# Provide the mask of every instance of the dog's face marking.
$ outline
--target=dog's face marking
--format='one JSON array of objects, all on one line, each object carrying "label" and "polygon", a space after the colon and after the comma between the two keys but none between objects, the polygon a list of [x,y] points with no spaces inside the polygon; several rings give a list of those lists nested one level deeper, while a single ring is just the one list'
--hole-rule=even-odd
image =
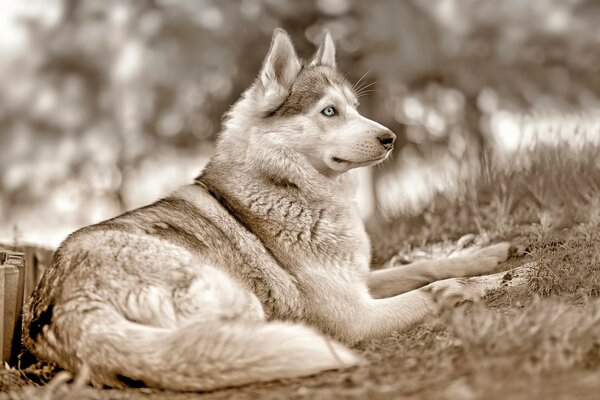
[{"label": "dog's face marking", "polygon": [[[304,66],[298,57],[287,34],[279,29],[275,31],[270,49],[255,84],[247,91],[241,101],[235,106],[230,115],[249,115],[251,109],[256,109],[255,114],[260,116],[251,135],[261,135],[259,142],[261,146],[268,145],[283,147],[300,153],[319,171],[327,175],[335,175],[353,168],[373,165],[386,159],[393,147],[395,136],[388,128],[359,114],[357,96],[351,85],[337,70],[335,59],[335,47],[328,32],[311,62]],[[234,124],[242,128],[250,123],[239,120]]]},{"label": "dog's face marking", "polygon": [[290,95],[274,115],[286,119],[291,126],[300,127],[295,132],[296,150],[305,155],[317,170],[328,173],[341,173],[353,168],[372,165],[382,161],[388,156],[392,148],[391,144],[382,144],[379,138],[383,136],[389,137],[393,144],[393,134],[385,127],[360,115],[357,110],[358,102],[355,92],[339,72],[327,66],[312,66],[302,70],[293,84]]},{"label": "dog's face marking", "polygon": [[273,116],[286,120],[289,125],[300,128],[295,130],[294,141],[297,150],[306,156],[315,168],[325,173],[341,173],[353,168],[372,165],[381,162],[390,154],[395,136],[385,127],[360,115],[357,110],[358,102],[356,94],[346,79],[336,70],[328,66],[317,65],[305,67],[301,70],[293,84],[289,95],[280,107],[274,112]]},{"label": "dog's face marking", "polygon": [[344,91],[347,95],[350,101],[356,101],[356,98],[348,83],[337,71],[325,66],[309,66],[302,69],[294,81],[289,95],[277,110],[272,115],[282,117],[290,117],[310,113],[313,107],[333,88],[338,88]]}]

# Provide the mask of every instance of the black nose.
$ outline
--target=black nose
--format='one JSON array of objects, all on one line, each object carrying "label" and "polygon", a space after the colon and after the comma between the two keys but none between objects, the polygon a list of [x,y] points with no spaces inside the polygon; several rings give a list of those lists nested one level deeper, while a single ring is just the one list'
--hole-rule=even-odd
[{"label": "black nose", "polygon": [[378,141],[382,144],[384,148],[388,149],[388,150],[392,148],[396,139],[396,135],[390,131],[384,131],[377,135],[377,137]]}]

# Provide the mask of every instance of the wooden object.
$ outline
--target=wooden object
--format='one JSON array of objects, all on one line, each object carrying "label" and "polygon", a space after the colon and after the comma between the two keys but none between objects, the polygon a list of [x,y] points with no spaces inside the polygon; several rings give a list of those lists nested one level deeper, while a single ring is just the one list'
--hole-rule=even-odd
[{"label": "wooden object", "polygon": [[22,253],[4,250],[0,250],[0,325],[1,329],[0,336],[0,348],[2,352],[2,362],[7,362],[12,364],[16,363],[21,343],[21,322],[25,276],[25,255]]}]

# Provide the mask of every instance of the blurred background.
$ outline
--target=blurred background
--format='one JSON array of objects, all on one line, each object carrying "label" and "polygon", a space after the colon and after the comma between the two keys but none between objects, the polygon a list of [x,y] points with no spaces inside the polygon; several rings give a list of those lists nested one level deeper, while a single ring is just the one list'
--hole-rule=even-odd
[{"label": "blurred background", "polygon": [[389,220],[400,214],[418,214],[438,192],[450,191],[489,158],[513,161],[538,145],[576,148],[600,143],[597,112],[600,101],[600,2],[588,0],[372,0],[249,0],[233,1],[199,0],[8,0],[0,3],[0,243],[25,242],[54,247],[71,231],[157,199],[197,175],[212,153],[223,112],[252,81],[267,50],[274,27],[287,29],[304,59],[312,56],[323,29],[329,29],[337,43],[339,67],[353,83],[360,79],[370,85],[368,94],[361,98],[361,112],[393,129],[400,137],[392,159],[367,175],[361,194],[365,214]]}]

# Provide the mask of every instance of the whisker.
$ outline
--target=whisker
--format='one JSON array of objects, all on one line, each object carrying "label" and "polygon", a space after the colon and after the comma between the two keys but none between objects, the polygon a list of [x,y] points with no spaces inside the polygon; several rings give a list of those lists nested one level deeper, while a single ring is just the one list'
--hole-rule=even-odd
[{"label": "whisker", "polygon": [[357,94],[357,98],[363,97],[364,96],[372,92],[376,92],[376,90],[372,89],[374,90],[368,90],[364,91],[359,94]]},{"label": "whisker", "polygon": [[372,86],[378,82],[376,81],[370,82],[372,83],[362,85],[359,89],[356,89],[357,94],[358,93],[361,93],[363,90],[368,88]]},{"label": "whisker", "polygon": [[360,94],[368,90],[376,90],[376,88],[374,87],[366,87],[360,90],[355,93]]},{"label": "whisker", "polygon": [[371,70],[369,70],[363,74],[353,85],[352,87],[355,89],[360,83],[364,78]]},{"label": "whisker", "polygon": [[355,92],[359,92],[363,87],[363,85],[361,85],[353,90],[355,90]]},{"label": "whisker", "polygon": [[366,77],[366,75],[370,73],[371,71],[371,69],[368,70],[368,71],[364,73],[356,83],[352,86],[355,91],[357,86],[362,80],[362,79]]},{"label": "whisker", "polygon": [[359,96],[364,92],[367,90],[375,90],[375,88],[362,88],[362,89],[357,92],[356,91],[357,96]]}]

